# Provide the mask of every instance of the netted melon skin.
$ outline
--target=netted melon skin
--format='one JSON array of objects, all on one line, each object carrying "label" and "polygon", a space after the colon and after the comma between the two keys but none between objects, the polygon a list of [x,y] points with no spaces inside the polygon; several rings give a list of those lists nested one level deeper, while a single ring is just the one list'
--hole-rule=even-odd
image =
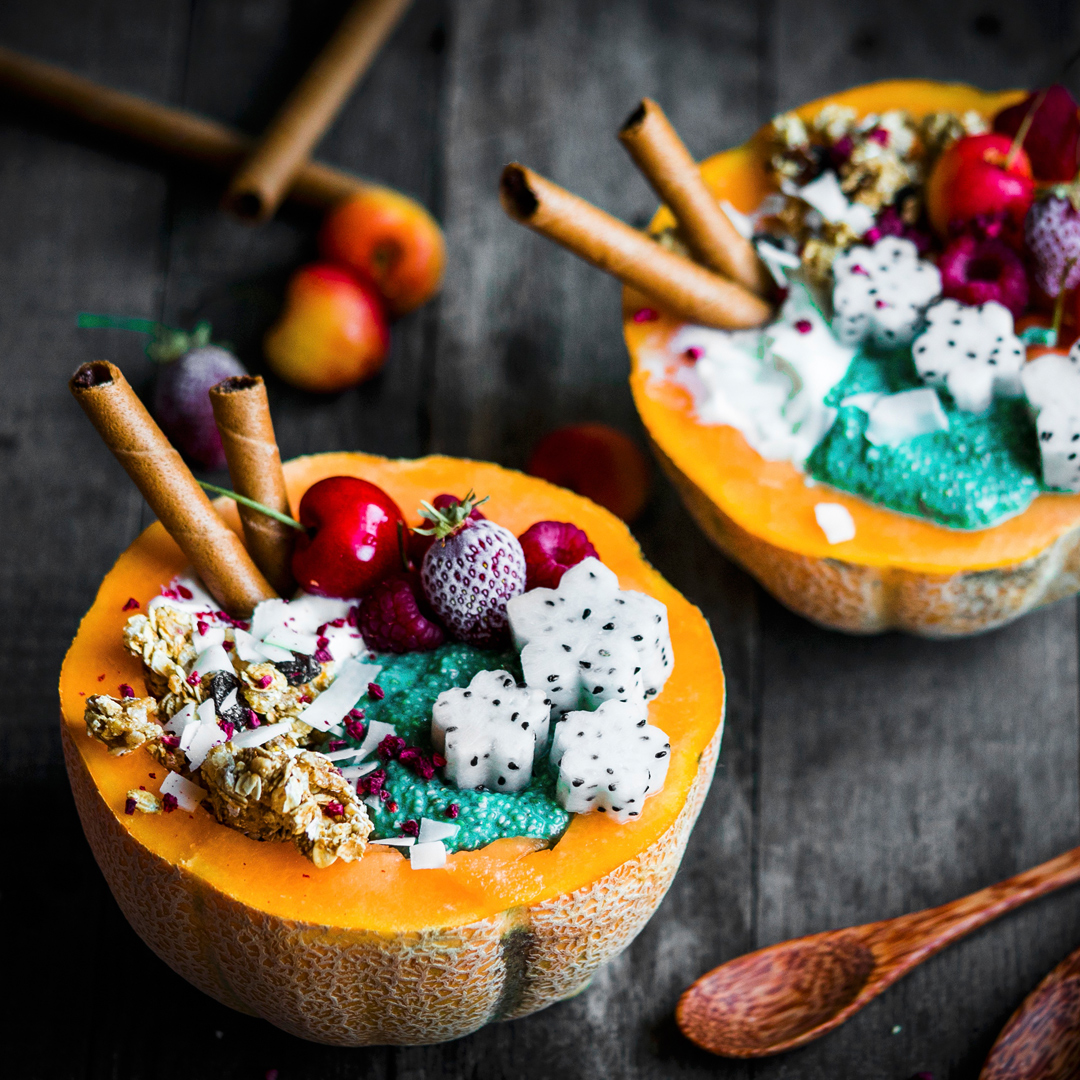
[{"label": "netted melon skin", "polygon": [[681,472],[653,440],[652,449],[694,520],[715,545],[750,573],[769,592],[792,611],[826,628],[865,635],[897,630],[932,639],[964,637],[996,629],[1034,609],[1080,593],[1080,526],[1072,528],[1028,561],[991,569],[940,575],[862,565],[832,558],[813,558],[769,543],[742,529]]},{"label": "netted melon skin", "polygon": [[509,910],[468,925],[391,936],[289,920],[258,911],[200,880],[195,874],[152,853],[123,829],[97,788],[63,721],[61,729],[67,768],[78,812],[92,851],[121,910],[140,937],[173,970],[222,1004],[263,1019],[300,1038],[336,1046],[431,1044],[465,1036],[492,1020],[522,1017],[581,990],[599,966],[626,947],[654,913],[675,875],[713,775],[722,735],[722,721],[702,755],[684,805],[674,823],[645,850],[584,888],[525,907]]}]

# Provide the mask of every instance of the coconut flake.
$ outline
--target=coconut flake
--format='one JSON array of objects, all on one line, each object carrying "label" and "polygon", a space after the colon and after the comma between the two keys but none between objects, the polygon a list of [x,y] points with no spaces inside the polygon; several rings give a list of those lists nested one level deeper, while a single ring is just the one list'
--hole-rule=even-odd
[{"label": "coconut flake", "polygon": [[[201,653],[214,646],[223,646],[225,639],[225,628],[219,625],[211,625],[206,618],[198,620],[196,631],[193,635],[193,645],[197,653]],[[205,627],[205,631],[198,630],[199,626]]]},{"label": "coconut flake", "polygon": [[182,734],[188,723],[197,722],[196,717],[196,707],[194,703],[190,703],[179,710],[164,726],[166,731],[178,735]]},{"label": "coconut flake", "polygon": [[344,760],[355,757],[360,753],[360,747],[348,747],[329,752],[321,755],[331,761],[337,761]]},{"label": "coconut flake", "polygon": [[415,838],[407,836],[397,836],[378,840],[374,840],[367,842],[372,845],[378,845],[411,848],[416,844]]},{"label": "coconut flake", "polygon": [[341,768],[341,775],[346,779],[352,780],[358,779],[379,768],[381,763],[377,758],[362,764],[347,766]]},{"label": "coconut flake", "polygon": [[248,632],[237,628],[234,632],[236,652],[239,658],[248,663],[257,663],[266,661],[268,657],[254,637]]},{"label": "coconut flake", "polygon": [[213,645],[198,655],[191,667],[192,674],[196,673],[200,679],[207,674],[218,671],[224,671],[230,674],[235,674],[233,667],[228,654],[222,645]]},{"label": "coconut flake", "polygon": [[365,693],[368,685],[381,671],[381,666],[360,663],[354,659],[343,661],[333,682],[298,716],[303,722],[319,730],[328,731],[339,723]]},{"label": "coconut flake", "polygon": [[261,645],[264,649],[266,645],[276,646],[294,653],[299,653],[310,656],[317,650],[317,639],[315,633],[301,633],[284,626],[277,626],[262,640]]},{"label": "coconut flake", "polygon": [[832,503],[819,503],[814,506],[815,517],[829,544],[838,544],[853,539],[856,534],[856,530],[853,518],[847,508],[840,504]]},{"label": "coconut flake", "polygon": [[163,781],[159,789],[162,796],[170,795],[174,797],[180,809],[191,812],[197,809],[200,803],[207,795],[206,790],[186,779],[178,773],[170,771],[168,775]]},{"label": "coconut flake", "polygon": [[729,200],[720,200],[719,205],[737,232],[745,239],[751,239],[754,232],[754,222],[752,218],[738,210]]},{"label": "coconut flake", "polygon": [[217,711],[221,716],[225,716],[238,705],[237,688],[233,687],[226,695]]},{"label": "coconut flake", "polygon": [[420,823],[419,834],[417,840],[418,844],[425,844],[431,842],[447,840],[455,836],[459,831],[460,827],[455,825],[422,817]]},{"label": "coconut flake", "polygon": [[287,721],[268,725],[263,725],[258,728],[252,728],[236,734],[230,741],[232,746],[238,749],[256,747],[265,744],[280,735],[289,733],[292,729],[292,722]]},{"label": "coconut flake", "polygon": [[180,610],[195,613],[204,613],[216,610],[218,605],[206,590],[198,579],[189,575],[182,575],[173,578],[163,590],[162,595],[153,598],[147,605],[148,611],[164,606],[170,606]]},{"label": "coconut flake", "polygon": [[426,843],[416,843],[412,848],[410,854],[410,863],[413,870],[442,868],[447,864],[447,854],[445,846],[440,840]]},{"label": "coconut flake", "polygon": [[930,388],[918,388],[890,395],[881,395],[869,409],[869,421],[865,434],[868,441],[875,445],[895,446],[919,436],[949,429],[949,420],[942,407],[937,392]]},{"label": "coconut flake", "polygon": [[854,233],[860,236],[867,232],[874,224],[874,211],[864,204],[849,202],[842,190],[836,172],[827,170],[801,189],[787,180],[782,186],[785,193],[800,198],[830,222],[847,224]]},{"label": "coconut flake", "polygon": [[225,742],[225,733],[216,722],[210,723],[201,723],[195,727],[193,736],[185,752],[188,758],[189,767],[193,770],[199,768],[212,748]]}]

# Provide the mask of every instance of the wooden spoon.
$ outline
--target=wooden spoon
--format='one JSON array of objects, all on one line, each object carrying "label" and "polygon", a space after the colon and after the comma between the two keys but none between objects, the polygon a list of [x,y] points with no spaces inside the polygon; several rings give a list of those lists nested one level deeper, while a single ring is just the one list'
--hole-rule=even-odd
[{"label": "wooden spoon", "polygon": [[1027,997],[999,1035],[980,1074],[979,1080],[1073,1080],[1080,1075],[1080,948],[1057,965]]},{"label": "wooden spoon", "polygon": [[1025,903],[1080,880],[1080,846],[1030,870],[942,906],[852,928],[824,932],[774,945],[729,961],[701,977],[682,995],[675,1016],[684,1034],[701,1047],[719,1055],[742,1058],[765,1056],[802,1046],[837,1027],[910,970],[951,943]]}]

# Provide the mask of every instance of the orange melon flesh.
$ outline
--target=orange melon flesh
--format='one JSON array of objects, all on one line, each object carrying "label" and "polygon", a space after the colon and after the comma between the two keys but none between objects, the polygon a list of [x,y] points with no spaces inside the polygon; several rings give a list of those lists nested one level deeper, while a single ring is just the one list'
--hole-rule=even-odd
[{"label": "orange melon flesh", "polygon": [[[86,734],[83,716],[85,696],[95,693],[115,694],[125,681],[144,694],[141,664],[122,649],[121,630],[130,613],[121,610],[131,596],[144,607],[170,577],[186,568],[183,555],[157,522],[130,546],[106,577],[64,661],[59,687],[65,742],[89,774],[110,815],[136,844],[247,907],[286,920],[388,934],[466,925],[510,909],[531,906],[594,882],[650,847],[675,824],[722,721],[725,685],[716,648],[704,617],[647,563],[625,525],[589,501],[536,479],[491,465],[441,457],[399,462],[361,454],[328,454],[287,462],[285,472],[293,507],[312,483],[331,475],[358,475],[384,488],[410,517],[420,502],[446,490],[460,494],[470,487],[491,497],[484,512],[517,534],[539,519],[571,520],[587,532],[604,562],[617,573],[622,587],[646,592],[668,605],[675,663],[665,690],[650,705],[651,721],[670,735],[673,755],[663,792],[648,800],[641,820],[621,826],[598,814],[574,817],[566,833],[551,850],[525,838],[500,840],[480,850],[451,854],[446,869],[415,872],[397,851],[371,847],[360,861],[317,870],[288,843],[259,843],[219,824],[206,812],[125,815],[126,791],[144,784],[153,791],[164,773],[143,750],[115,758]],[[219,507],[231,526],[240,530],[233,503],[219,499]]]},{"label": "orange melon flesh", "polygon": [[[745,532],[773,546],[811,558],[841,558],[847,563],[941,575],[1009,566],[1032,559],[1080,523],[1080,495],[1043,493],[1022,513],[991,528],[974,531],[956,530],[877,506],[859,497],[822,484],[808,485],[806,476],[790,463],[763,460],[735,427],[698,424],[688,391],[651,376],[645,367],[649,354],[661,351],[682,323],[662,313],[654,322],[634,323],[632,314],[649,303],[630,290],[623,290],[624,333],[632,362],[631,385],[637,409],[653,441],[672,465]],[[826,103],[852,106],[861,115],[901,108],[920,118],[931,112],[976,110],[989,117],[1026,96],[1024,91],[986,93],[965,85],[903,80],[870,84],[820,99],[793,110],[806,121],[812,120]],[[701,165],[704,178],[715,195],[747,213],[755,209],[765,196],[776,190],[766,171],[767,144],[764,130],[744,145],[710,158]],[[830,546],[816,521],[813,506],[824,501],[839,503],[850,511],[857,531],[853,540]],[[653,220],[653,229],[669,227],[675,222],[664,206]]]}]

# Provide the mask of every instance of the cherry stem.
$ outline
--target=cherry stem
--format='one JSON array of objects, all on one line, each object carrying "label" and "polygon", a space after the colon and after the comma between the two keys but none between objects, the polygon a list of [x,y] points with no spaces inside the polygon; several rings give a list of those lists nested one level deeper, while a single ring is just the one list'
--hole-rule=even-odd
[{"label": "cherry stem", "polygon": [[229,490],[202,480],[197,480],[198,484],[205,489],[219,495],[232,499],[238,503],[272,518],[297,530],[303,532],[307,531],[306,527],[293,518],[256,501]]},{"label": "cherry stem", "polygon": [[1035,116],[1042,104],[1049,90],[1044,88],[1035,99],[1025,116],[1012,142],[1004,163],[1004,169],[1008,171],[1022,148]]}]

